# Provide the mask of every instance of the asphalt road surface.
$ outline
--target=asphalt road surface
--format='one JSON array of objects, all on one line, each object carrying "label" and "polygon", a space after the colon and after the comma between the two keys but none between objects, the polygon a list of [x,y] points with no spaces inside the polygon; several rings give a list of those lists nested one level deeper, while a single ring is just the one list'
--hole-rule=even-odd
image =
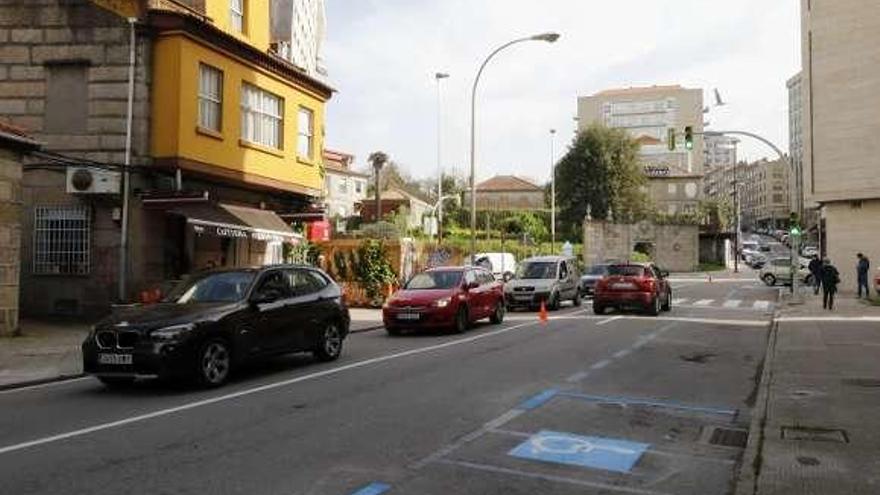
[{"label": "asphalt road surface", "polygon": [[624,314],[593,315],[589,305],[551,313],[551,321],[541,325],[535,313],[511,313],[503,325],[481,324],[464,335],[414,335],[390,338],[382,330],[351,335],[341,360],[323,365],[303,356],[286,357],[246,370],[224,389],[206,391],[144,383],[126,391],[111,391],[89,378],[0,393],[0,493],[5,494],[436,494],[567,494],[571,493],[700,494],[729,492],[741,450],[742,431],[746,430],[777,292],[751,279],[706,281],[675,281],[674,309],[658,318]]}]

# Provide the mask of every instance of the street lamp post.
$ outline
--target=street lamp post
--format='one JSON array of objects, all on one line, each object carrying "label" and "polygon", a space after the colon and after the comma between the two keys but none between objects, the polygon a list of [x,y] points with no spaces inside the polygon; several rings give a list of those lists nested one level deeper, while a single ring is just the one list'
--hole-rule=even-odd
[{"label": "street lamp post", "polygon": [[376,215],[375,220],[377,224],[382,219],[381,210],[380,172],[388,159],[388,155],[380,151],[371,154],[368,158],[368,160],[374,170],[375,188],[375,201]]},{"label": "street lamp post", "polygon": [[[742,131],[709,131],[702,133],[706,136],[738,135],[752,138],[762,142],[772,149],[778,156],[785,166],[787,170],[791,171],[792,164],[787,155],[780,150],[777,146],[767,139],[759,135],[750,132]],[[801,303],[798,278],[800,266],[797,249],[797,241],[791,241],[790,253],[792,277],[792,292],[794,301]],[[789,179],[789,187],[791,190],[791,182]]]},{"label": "street lamp post", "polygon": [[442,109],[441,86],[441,81],[449,77],[449,74],[438,72],[435,75],[437,94],[437,169],[438,173],[437,188],[437,196],[439,199],[439,205],[436,213],[437,223],[437,240],[439,245],[442,238],[442,230],[443,208],[442,202],[443,194],[443,187],[442,183],[443,179],[442,154]]},{"label": "street lamp post", "polygon": [[475,170],[475,138],[476,116],[476,93],[479,81],[483,71],[491,59],[499,52],[515,44],[528,41],[544,41],[550,43],[554,43],[558,39],[560,35],[556,33],[544,33],[528,37],[516,39],[506,43],[500,46],[490,53],[482,63],[479,68],[473,83],[471,99],[471,121],[470,144],[470,176],[471,208],[471,229],[470,252],[472,257],[476,252],[476,193]]},{"label": "street lamp post", "polygon": [[550,156],[551,178],[551,254],[555,254],[556,228],[556,176],[555,172],[556,168],[555,161],[555,152],[554,145],[556,129],[550,129]]}]

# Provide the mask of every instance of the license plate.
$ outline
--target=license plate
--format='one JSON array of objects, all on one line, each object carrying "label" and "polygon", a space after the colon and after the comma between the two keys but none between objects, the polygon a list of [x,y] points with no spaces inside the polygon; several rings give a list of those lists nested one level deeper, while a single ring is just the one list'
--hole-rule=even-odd
[{"label": "license plate", "polygon": [[630,290],[635,289],[635,285],[631,283],[615,283],[611,285],[613,289],[624,290]]},{"label": "license plate", "polygon": [[400,313],[396,316],[398,320],[419,320],[420,318],[420,314],[416,313]]},{"label": "license plate", "polygon": [[114,365],[132,365],[132,354],[98,354],[98,360],[99,364]]}]

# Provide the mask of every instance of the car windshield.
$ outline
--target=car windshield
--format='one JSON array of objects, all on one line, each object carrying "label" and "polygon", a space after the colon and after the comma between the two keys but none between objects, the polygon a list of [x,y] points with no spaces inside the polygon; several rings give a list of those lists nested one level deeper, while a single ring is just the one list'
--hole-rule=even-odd
[{"label": "car windshield", "polygon": [[444,289],[450,289],[455,287],[460,283],[462,276],[462,272],[458,271],[435,271],[433,272],[426,272],[415,275],[404,287],[407,290],[421,290]]},{"label": "car windshield", "polygon": [[242,300],[246,296],[249,287],[255,277],[255,273],[251,271],[230,271],[210,274],[185,282],[169,294],[165,301],[180,304],[203,303],[233,302]]},{"label": "car windshield", "polygon": [[613,265],[608,268],[608,274],[616,276],[642,276],[645,272],[645,268],[641,266],[637,265]]},{"label": "car windshield", "polygon": [[608,272],[608,265],[595,265],[590,267],[586,271],[586,275],[606,275]]},{"label": "car windshield", "polygon": [[517,272],[517,278],[522,279],[554,279],[556,276],[556,262],[528,262],[521,265]]}]

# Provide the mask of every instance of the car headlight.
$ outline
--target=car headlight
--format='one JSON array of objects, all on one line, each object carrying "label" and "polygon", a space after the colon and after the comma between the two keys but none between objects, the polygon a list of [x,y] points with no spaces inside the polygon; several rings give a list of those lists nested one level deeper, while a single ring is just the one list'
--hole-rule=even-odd
[{"label": "car headlight", "polygon": [[192,324],[183,324],[181,325],[176,325],[163,328],[154,331],[150,334],[153,341],[156,342],[171,342],[178,341],[191,331],[196,326]]},{"label": "car headlight", "polygon": [[434,301],[433,305],[438,308],[444,308],[448,306],[451,301],[451,298],[447,297],[448,298],[445,298]]}]

